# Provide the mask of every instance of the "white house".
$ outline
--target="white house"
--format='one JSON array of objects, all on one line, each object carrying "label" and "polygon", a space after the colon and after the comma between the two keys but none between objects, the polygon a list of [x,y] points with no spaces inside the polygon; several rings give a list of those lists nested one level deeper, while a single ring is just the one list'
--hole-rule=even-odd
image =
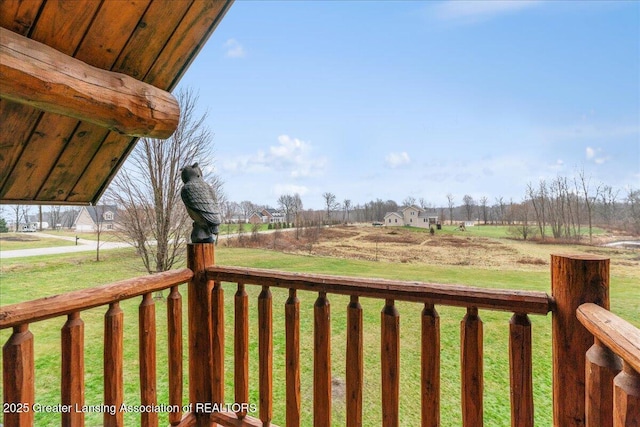
[{"label": "white house", "polygon": [[409,226],[423,228],[429,228],[438,223],[438,216],[429,215],[426,210],[414,205],[403,208],[397,212],[390,212],[385,215],[384,220],[385,226]]}]

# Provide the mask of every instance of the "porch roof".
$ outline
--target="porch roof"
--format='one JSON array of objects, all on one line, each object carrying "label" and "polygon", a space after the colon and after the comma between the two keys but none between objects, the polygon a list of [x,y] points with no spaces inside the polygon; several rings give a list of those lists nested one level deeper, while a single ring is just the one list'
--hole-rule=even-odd
[{"label": "porch roof", "polygon": [[[52,0],[0,0],[0,46],[2,53],[0,82],[0,202],[20,204],[83,204],[96,203],[135,145],[137,140],[145,131],[129,131],[113,126],[104,126],[110,119],[108,113],[102,124],[82,119],[86,113],[82,104],[74,109],[79,114],[61,114],[55,101],[44,107],[38,101],[57,89],[45,72],[34,72],[40,85],[27,87],[25,96],[24,83],[11,76],[23,71],[20,66],[10,66],[7,52],[16,51],[20,55],[21,45],[30,47],[24,65],[39,60],[39,55],[62,59],[62,63],[50,62],[52,74],[65,78],[81,71],[77,65],[94,70],[108,82],[131,81],[137,90],[129,98],[141,100],[150,120],[163,126],[163,118],[157,118],[156,98],[149,97],[149,93],[162,95],[172,90],[232,4],[232,0],[207,0],[183,1],[161,0],[106,1],[82,0],[67,2]],[[122,105],[121,99],[106,96],[99,100],[115,110]],[[61,95],[73,103],[73,97],[64,94],[65,86]],[[130,120],[126,113],[121,115],[122,120]],[[94,100],[88,91],[88,101]],[[15,95],[21,89],[23,95]]]}]

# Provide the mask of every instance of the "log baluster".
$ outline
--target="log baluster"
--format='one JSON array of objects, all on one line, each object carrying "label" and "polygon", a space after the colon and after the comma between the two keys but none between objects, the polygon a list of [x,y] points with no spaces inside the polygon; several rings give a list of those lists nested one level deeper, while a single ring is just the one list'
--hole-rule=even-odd
[{"label": "log baluster", "polygon": [[314,419],[314,427],[331,427],[332,390],[331,383],[331,360],[330,305],[325,292],[320,292],[318,297],[314,305],[314,407],[313,411]]},{"label": "log baluster", "polygon": [[300,427],[300,410],[301,406],[300,385],[300,359],[299,348],[300,338],[299,323],[300,319],[299,308],[299,300],[295,289],[289,289],[289,296],[285,304],[285,321],[286,343],[286,425],[289,427]]},{"label": "log baluster", "polygon": [[61,401],[62,405],[69,405],[71,410],[62,412],[62,425],[80,426],[84,425],[84,412],[74,410],[80,408],[84,405],[84,323],[80,316],[80,312],[74,312],[69,314],[66,322],[62,328],[61,333],[62,364],[61,375]]},{"label": "log baluster", "polygon": [[387,299],[381,314],[381,360],[382,382],[382,425],[386,427],[395,427],[399,425],[399,349],[400,345],[399,324],[399,313],[392,299]]},{"label": "log baluster", "polygon": [[212,385],[212,401],[220,404],[224,403],[224,293],[221,282],[215,282],[211,297],[212,341],[212,364],[213,368]]},{"label": "log baluster", "polygon": [[363,409],[362,404],[363,382],[363,320],[362,307],[357,296],[352,294],[347,309],[347,335],[346,358],[346,415],[347,427],[354,427],[362,425],[362,413]]},{"label": "log baluster", "polygon": [[515,313],[510,320],[509,348],[510,376],[511,418],[511,423],[512,427],[531,427],[534,425],[533,400],[532,365],[531,324],[529,318],[526,314]]},{"label": "log baluster", "polygon": [[[248,403],[249,399],[249,313],[248,296],[243,283],[238,283],[237,291],[234,297],[234,380],[235,403]],[[243,405],[241,410],[236,413],[238,418],[243,418],[247,415]]]},{"label": "log baluster", "polygon": [[614,421],[613,423],[614,427],[636,427],[640,425],[640,372],[636,371],[629,363],[623,361],[623,370],[614,378],[614,401],[613,405]]},{"label": "log baluster", "polygon": [[169,404],[177,406],[179,411],[169,413],[169,422],[173,425],[179,424],[182,417],[183,373],[183,367],[182,314],[182,297],[177,286],[173,286],[167,298],[168,341],[168,359],[169,381]]},{"label": "log baluster", "polygon": [[421,419],[422,427],[438,427],[440,424],[440,327],[439,316],[433,304],[425,303],[422,315],[421,382],[422,391],[421,412]]},{"label": "log baluster", "polygon": [[[139,308],[139,352],[140,396],[142,405],[157,405],[156,384],[156,335],[155,304],[153,298],[152,293],[145,293]],[[141,426],[158,427],[158,414],[153,411],[148,412],[146,411],[141,413]]]},{"label": "log baluster", "polygon": [[123,338],[124,316],[118,302],[110,303],[109,308],[105,315],[104,328],[104,405],[115,405],[116,410],[113,416],[109,411],[105,411],[103,415],[103,425],[109,427],[117,427],[123,425],[123,417],[124,413],[119,410],[123,401]]},{"label": "log baluster", "polygon": [[34,416],[32,408],[35,399],[34,380],[34,338],[28,327],[28,323],[13,327],[12,335],[3,347],[3,403],[8,404],[10,410],[4,412],[4,426],[31,427],[34,422]]},{"label": "log baluster", "polygon": [[272,355],[273,351],[272,332],[272,297],[271,292],[268,286],[263,286],[260,294],[258,298],[259,346],[259,417],[263,424],[269,426],[273,415],[272,410]]},{"label": "log baluster", "polygon": [[462,399],[462,418],[464,427],[478,427],[483,425],[483,331],[482,322],[479,317],[477,308],[473,307],[469,307],[460,325],[461,331],[461,377]]},{"label": "log baluster", "polygon": [[613,412],[613,390],[614,378],[622,369],[621,359],[617,356],[596,338],[593,345],[586,353],[586,406],[585,411],[587,427],[613,427],[613,419],[611,415]]}]

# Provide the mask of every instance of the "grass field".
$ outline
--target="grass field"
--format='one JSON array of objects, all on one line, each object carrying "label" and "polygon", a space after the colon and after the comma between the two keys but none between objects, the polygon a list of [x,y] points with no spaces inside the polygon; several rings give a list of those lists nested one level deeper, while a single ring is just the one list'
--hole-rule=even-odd
[{"label": "grass field", "polygon": [[52,238],[48,238],[35,235],[28,233],[2,233],[0,236],[0,251],[42,248],[74,245],[73,242]]},{"label": "grass field", "polygon": [[[371,259],[369,251],[392,243],[379,240],[370,241],[363,235],[328,234],[333,238],[315,243],[313,256],[297,253],[289,254],[268,250],[236,248],[219,245],[216,250],[217,264],[279,269],[287,271],[310,272],[462,284],[475,286],[550,291],[549,265],[509,263],[509,254],[514,260],[526,256],[548,260],[548,252],[601,251],[612,258],[611,279],[611,306],[613,311],[640,327],[639,257],[637,252],[578,246],[531,245],[515,241],[484,242],[466,234],[476,245],[467,244],[465,257],[476,259],[476,252],[494,251],[506,267],[498,268],[490,263],[428,263],[417,260],[406,262],[391,262],[380,253],[377,261]],[[0,299],[3,305],[110,282],[144,274],[132,250],[103,251],[104,261],[94,262],[91,254],[39,257],[35,259],[14,259],[1,262]],[[480,310],[480,316],[484,323],[485,426],[509,426],[508,351],[508,322],[511,314]],[[399,303],[401,334],[401,425],[414,426],[419,413],[420,391],[419,382],[420,366],[419,333],[421,304]],[[459,323],[465,313],[462,309],[439,306],[442,342],[442,426],[461,426],[459,379]],[[30,325],[35,337],[36,365],[36,402],[46,404],[59,404],[60,329],[66,319],[59,318]],[[361,299],[364,312],[365,426],[380,425],[379,335],[382,300]],[[531,316],[533,335],[535,425],[551,425],[551,349],[550,316]],[[333,375],[334,379],[333,425],[344,425],[344,398],[339,396],[345,379],[346,309],[348,298],[329,294],[331,307]],[[102,320],[107,308],[97,308],[85,312],[86,404],[102,403]],[[301,340],[303,425],[312,426],[311,412],[313,368],[313,304],[317,295],[299,291],[301,314]],[[274,350],[274,423],[284,426],[284,303],[288,294],[283,290],[273,288]],[[132,405],[138,404],[137,306],[140,298],[121,303],[125,316],[125,402]],[[158,402],[167,404],[166,351],[166,307],[161,300],[156,305],[158,344]],[[226,324],[226,401],[233,402],[233,325],[232,321],[234,284],[225,284]],[[249,286],[251,318],[250,345],[250,403],[258,403],[257,361],[257,287]],[[346,252],[349,242],[361,242],[359,259],[321,255],[339,244]],[[437,247],[435,239],[413,244],[422,250],[425,246],[447,252],[452,244],[449,236]],[[58,425],[60,417],[56,414],[36,414],[36,425]],[[87,416],[87,425],[101,425],[101,416]],[[127,413],[126,425],[139,424],[137,416]],[[0,331],[0,341],[4,344],[11,331]],[[182,285],[182,293],[186,311],[187,287]],[[391,240],[406,236],[396,234],[386,235]],[[395,243],[406,249],[411,243]],[[161,423],[166,425],[166,415],[162,414]],[[186,313],[184,323],[186,338]],[[484,236],[478,239],[494,239]]]}]

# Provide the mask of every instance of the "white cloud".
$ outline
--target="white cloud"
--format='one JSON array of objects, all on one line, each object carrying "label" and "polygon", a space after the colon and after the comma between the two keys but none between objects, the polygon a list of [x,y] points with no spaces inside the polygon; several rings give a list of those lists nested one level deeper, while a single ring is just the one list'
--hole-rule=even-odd
[{"label": "white cloud", "polygon": [[586,150],[586,155],[587,159],[592,159],[595,155],[595,150],[593,148],[589,147],[587,147]]},{"label": "white cloud", "polygon": [[610,156],[601,156],[602,150],[603,149],[597,148],[599,149],[595,149],[591,147],[587,147],[586,150],[586,156],[587,160],[591,160],[598,165],[603,164],[609,160],[610,160]]},{"label": "white cloud", "polygon": [[242,58],[246,56],[246,53],[243,46],[235,39],[232,38],[227,40],[224,44],[224,46],[227,50],[226,52],[226,56],[232,58]]},{"label": "white cloud", "polygon": [[516,12],[536,5],[541,2],[537,0],[504,0],[500,1],[494,0],[487,1],[475,0],[450,0],[448,1],[440,2],[433,6],[432,10],[438,20],[442,21],[466,23],[474,23],[488,20],[500,15]]},{"label": "white cloud", "polygon": [[325,157],[317,155],[311,143],[285,135],[278,136],[278,144],[270,146],[268,151],[259,150],[257,153],[249,156],[242,156],[225,161],[223,165],[224,169],[231,172],[256,173],[272,172],[283,173],[293,178],[301,178],[313,176],[322,175],[326,167],[327,161]]},{"label": "white cloud", "polygon": [[389,168],[397,168],[403,165],[410,164],[411,160],[407,152],[403,152],[397,153],[392,152],[385,157],[385,162]]}]

